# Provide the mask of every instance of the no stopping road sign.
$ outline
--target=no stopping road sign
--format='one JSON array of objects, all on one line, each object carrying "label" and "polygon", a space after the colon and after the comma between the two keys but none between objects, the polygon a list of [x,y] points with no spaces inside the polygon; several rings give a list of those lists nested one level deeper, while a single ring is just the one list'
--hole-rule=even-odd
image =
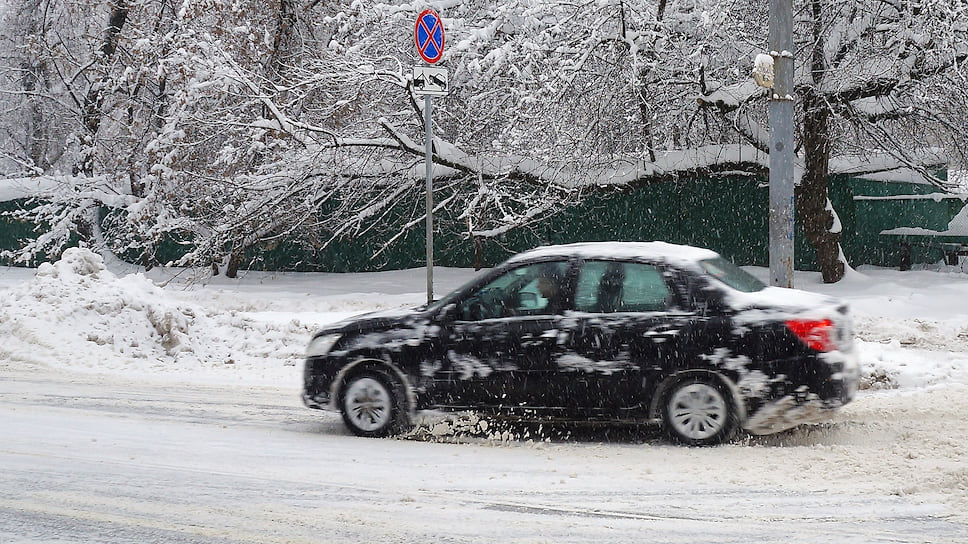
[{"label": "no stopping road sign", "polygon": [[433,9],[427,9],[420,13],[416,21],[414,33],[416,46],[419,54],[427,63],[434,64],[440,60],[442,56],[444,47],[444,30],[442,21],[439,15]]}]

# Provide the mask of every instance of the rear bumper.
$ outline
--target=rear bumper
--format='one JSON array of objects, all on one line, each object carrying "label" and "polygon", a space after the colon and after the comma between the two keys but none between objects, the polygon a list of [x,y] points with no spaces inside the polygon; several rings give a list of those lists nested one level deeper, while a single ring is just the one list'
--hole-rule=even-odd
[{"label": "rear bumper", "polygon": [[804,424],[815,424],[830,420],[840,408],[855,398],[860,375],[855,352],[847,353],[836,351],[821,354],[819,363],[822,368],[810,373],[809,377],[798,384],[789,384],[791,388],[759,405],[748,417],[743,426],[751,434],[769,434],[779,432]]}]

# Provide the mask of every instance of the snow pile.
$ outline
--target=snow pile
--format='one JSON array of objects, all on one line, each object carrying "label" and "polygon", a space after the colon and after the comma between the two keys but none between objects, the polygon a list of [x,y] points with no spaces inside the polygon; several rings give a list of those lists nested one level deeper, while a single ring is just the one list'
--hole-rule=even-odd
[{"label": "snow pile", "polygon": [[178,301],[140,273],[119,277],[107,270],[100,256],[86,249],[67,249],[59,262],[41,264],[32,280],[0,293],[0,360],[56,366],[77,370],[100,371],[164,371],[196,376],[215,373],[231,379],[232,373],[247,381],[293,382],[293,367],[299,359],[312,328],[292,319],[273,322],[260,322],[237,312],[217,313],[190,302]]},{"label": "snow pile", "polygon": [[914,347],[908,347],[916,344],[907,344],[896,338],[879,342],[858,341],[861,364],[862,388],[880,389],[885,388],[920,389],[937,385],[968,385],[968,352],[926,349]]},{"label": "snow pile", "polygon": [[949,223],[947,232],[955,235],[968,236],[968,206],[965,206]]}]

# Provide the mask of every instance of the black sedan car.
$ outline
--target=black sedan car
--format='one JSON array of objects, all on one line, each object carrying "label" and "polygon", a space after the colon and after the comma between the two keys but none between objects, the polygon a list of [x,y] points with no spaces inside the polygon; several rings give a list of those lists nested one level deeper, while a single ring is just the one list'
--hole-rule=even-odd
[{"label": "black sedan car", "polygon": [[375,437],[399,433],[410,425],[416,409],[469,410],[530,418],[587,419],[634,421],[658,420],[672,441],[690,445],[711,445],[732,439],[741,429],[761,435],[824,419],[854,396],[859,373],[854,351],[851,319],[846,305],[836,299],[798,290],[769,287],[711,250],[658,242],[626,243],[615,242],[542,247],[516,256],[428,306],[405,310],[364,314],[319,331],[308,346],[302,398],[308,407],[339,410],[347,427],[357,435]]}]

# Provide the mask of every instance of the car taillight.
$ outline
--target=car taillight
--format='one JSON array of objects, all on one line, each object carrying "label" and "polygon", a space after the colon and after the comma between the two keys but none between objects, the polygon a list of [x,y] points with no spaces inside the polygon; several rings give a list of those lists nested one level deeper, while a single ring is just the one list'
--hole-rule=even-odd
[{"label": "car taillight", "polygon": [[835,350],[836,348],[833,337],[834,327],[833,321],[829,319],[821,320],[790,320],[786,321],[786,326],[805,344],[812,349],[823,352]]}]

